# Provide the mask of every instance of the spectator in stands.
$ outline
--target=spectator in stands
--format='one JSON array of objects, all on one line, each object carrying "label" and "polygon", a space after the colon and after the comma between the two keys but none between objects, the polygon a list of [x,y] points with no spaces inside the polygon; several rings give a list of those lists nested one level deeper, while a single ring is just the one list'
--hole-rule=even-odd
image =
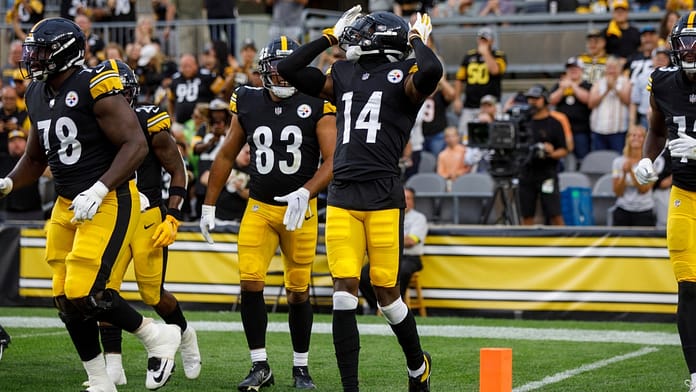
[{"label": "spectator in stands", "polygon": [[106,44],[104,52],[105,59],[116,59],[120,60],[125,61],[126,57],[124,48],[116,42],[111,42]]},{"label": "spectator in stands", "polygon": [[208,118],[207,125],[204,130],[199,130],[197,136],[201,141],[195,144],[193,150],[194,154],[199,155],[198,168],[199,174],[195,189],[196,203],[196,216],[200,216],[201,208],[205,195],[206,187],[201,180],[205,172],[209,170],[218,152],[224,141],[226,133],[231,120],[231,114],[228,108],[228,104],[220,99],[215,99],[210,102],[208,110]]},{"label": "spectator in stands", "polygon": [[567,155],[566,138],[561,123],[550,115],[548,90],[542,85],[534,85],[528,89],[525,95],[532,114],[532,118],[528,125],[531,135],[531,141],[535,146],[531,158],[521,166],[519,177],[519,190],[520,212],[523,225],[533,225],[535,216],[537,200],[540,200],[545,222],[552,225],[564,225],[561,207],[558,172],[559,161]]},{"label": "spectator in stands", "polygon": [[196,57],[190,54],[185,54],[180,58],[179,65],[179,72],[174,75],[168,92],[169,102],[168,111],[176,123],[184,123],[190,119],[196,103],[203,102],[209,102],[214,98],[216,93],[210,88],[215,78],[207,69],[200,69]]},{"label": "spectator in stands", "polygon": [[626,134],[629,124],[629,109],[631,89],[631,84],[627,77],[621,74],[621,59],[612,56],[607,61],[606,65],[605,76],[592,85],[588,102],[588,106],[592,111],[590,117],[590,124],[592,132],[592,150],[599,150],[610,149],[621,153],[624,147]]},{"label": "spectator in stands", "polygon": [[477,15],[473,0],[447,0],[436,3],[433,9],[432,16],[435,18],[441,17],[442,18],[447,18],[461,16],[465,16],[472,17]]},{"label": "spectator in stands", "polygon": [[121,25],[109,29],[110,33],[109,36],[111,41],[115,41],[122,45],[125,45],[135,41],[135,29],[132,25],[137,21],[136,12],[136,0],[120,0],[118,1],[107,1],[106,3],[109,8],[110,16],[108,21],[117,23]]},{"label": "spectator in stands", "polygon": [[170,46],[170,37],[173,38],[172,34],[175,27],[174,21],[175,21],[177,11],[176,6],[171,0],[152,0],[153,14],[157,22],[163,22],[165,23],[164,27],[158,28],[157,36],[162,38],[161,46],[163,47],[165,54],[171,55],[174,52]]},{"label": "spectator in stands", "polygon": [[10,84],[16,71],[20,70],[19,63],[22,57],[22,41],[18,40],[14,40],[10,42],[9,46],[7,62],[2,66],[2,82],[0,85],[1,86]]},{"label": "spectator in stands", "polygon": [[511,0],[487,0],[478,13],[479,16],[494,16],[511,15],[515,13],[515,6]]},{"label": "spectator in stands", "polygon": [[677,12],[681,11],[690,12],[694,7],[694,2],[691,0],[666,0],[665,10],[670,11],[677,11]]},{"label": "spectator in stands", "polygon": [[653,70],[653,62],[652,58],[654,49],[657,48],[658,39],[657,30],[652,26],[645,26],[640,29],[640,46],[639,51],[628,57],[624,69],[624,74],[628,76],[631,83],[635,85],[637,80],[642,78],[647,80],[647,75],[649,76]]},{"label": "spectator in stands", "polygon": [[[25,96],[26,91],[29,81],[24,79],[20,70],[16,70],[14,74],[13,79],[9,86],[14,87],[17,96],[16,105],[18,111],[23,112],[27,111]],[[29,128],[26,128],[25,131],[29,131]],[[29,126],[29,123],[26,124]]]},{"label": "spectator in stands", "polygon": [[418,12],[422,13],[426,13],[430,14],[431,8],[432,10],[434,4],[434,0],[393,0],[393,13],[408,19],[412,15]]},{"label": "spectator in stands", "polygon": [[89,17],[83,14],[80,14],[75,17],[74,22],[78,25],[85,35],[86,41],[85,63],[90,66],[96,66],[97,64],[105,59],[104,51],[105,47],[105,43],[103,39],[92,30],[92,23]]},{"label": "spectator in stands", "polygon": [[673,11],[666,11],[660,21],[658,29],[658,47],[667,47],[669,40],[668,38],[670,34],[675,23],[679,20],[680,16],[679,12]]},{"label": "spectator in stands", "polygon": [[0,108],[0,154],[8,152],[7,148],[8,142],[8,136],[10,132],[18,130],[22,131],[26,134],[30,128],[30,123],[28,118],[28,114],[26,110],[22,111],[17,108],[17,93],[15,88],[10,85],[0,88],[0,101],[3,105]]},{"label": "spectator in stands", "polygon": [[[203,40],[203,33],[197,26],[187,25],[180,26],[177,26],[177,37],[178,53],[193,53],[196,51],[197,43],[198,42]],[[177,12],[177,19],[182,20],[199,20],[203,18],[203,8],[200,1],[182,0],[170,0],[176,8]]]},{"label": "spectator in stands", "polygon": [[[402,299],[408,289],[411,278],[414,273],[423,269],[421,257],[424,253],[424,245],[428,230],[428,223],[425,215],[415,209],[415,190],[411,188],[404,188],[406,206],[404,210],[403,233],[403,253],[399,262],[399,267],[398,282]],[[375,314],[377,310],[377,300],[370,279],[369,262],[363,266],[361,271],[360,284],[360,290],[368,305],[370,314]]]},{"label": "spectator in stands", "polygon": [[[475,120],[478,114],[481,98],[486,95],[493,95],[499,102],[501,98],[501,90],[502,78],[507,66],[507,61],[504,52],[495,49],[494,35],[492,29],[488,27],[482,27],[477,34],[477,48],[469,50],[466,54],[456,74],[455,87],[455,99],[453,103],[453,111],[459,115],[459,131],[465,141],[467,137],[467,123]],[[464,100],[459,99],[464,92]]]},{"label": "spectator in stands", "polygon": [[[639,124],[647,129],[648,125],[648,115],[650,104],[650,93],[647,89],[650,73],[642,73],[632,82],[631,96],[631,100],[629,108],[629,125]],[[657,48],[652,50],[651,63],[651,74],[652,69],[670,65],[670,51],[666,48]]]},{"label": "spectator in stands", "polygon": [[283,35],[290,37],[298,42],[302,42],[303,24],[303,20],[302,15],[305,7],[308,3],[308,0],[265,0],[266,4],[272,6],[272,12],[271,25],[269,28],[269,39],[277,38]]},{"label": "spectator in stands", "polygon": [[148,45],[158,41],[155,36],[154,24],[154,20],[153,15],[147,14],[138,16],[134,34],[134,40],[142,46]]},{"label": "spectator in stands", "polygon": [[479,113],[477,117],[477,121],[480,122],[490,123],[494,121],[499,119],[498,106],[498,102],[496,98],[492,95],[486,95],[481,98],[480,105],[480,109]]},{"label": "spectator in stands", "polygon": [[230,19],[235,19],[238,15],[236,0],[206,0],[205,5],[207,12],[207,19],[213,22],[209,24],[210,39],[214,42],[216,41],[227,42],[227,53],[236,54],[236,23],[221,22],[221,20]]},{"label": "spectator in stands", "polygon": [[257,53],[257,49],[254,42],[251,38],[247,38],[243,41],[240,53],[239,60],[233,57],[230,58],[229,64],[231,72],[226,75],[221,94],[227,100],[231,95],[233,90],[238,87],[244,85],[248,85],[256,87],[262,87],[262,83],[255,58]]},{"label": "spectator in stands", "polygon": [[646,130],[643,126],[637,125],[631,128],[626,135],[625,145],[622,156],[615,158],[612,164],[613,190],[617,197],[613,217],[613,226],[655,226],[656,220],[653,209],[655,204],[652,195],[653,182],[641,185],[636,180],[634,171],[642,156],[643,145],[646,135]]},{"label": "spectator in stands", "polygon": [[448,189],[451,189],[451,183],[459,177],[472,171],[472,167],[466,163],[467,147],[461,142],[461,138],[456,128],[452,126],[446,128],[444,132],[445,137],[446,147],[437,155],[437,173],[442,177],[448,181]]},{"label": "spectator in stands", "polygon": [[591,84],[593,84],[604,76],[606,65],[606,61],[608,57],[606,50],[606,39],[600,30],[594,29],[588,31],[586,38],[586,52],[577,57],[583,62],[583,79]]},{"label": "spectator in stands", "polygon": [[22,28],[22,26],[32,26],[44,18],[44,6],[45,0],[14,0],[14,2],[6,14],[5,19],[6,23],[11,24],[15,33],[16,38],[22,40],[26,37],[26,33]]},{"label": "spectator in stands", "polygon": [[[578,57],[571,57],[566,61],[565,72],[561,76],[558,83],[554,84],[551,89],[551,93],[549,97],[550,104],[554,106],[557,111],[566,115],[570,123],[572,135],[573,148],[573,152],[578,162],[581,162],[584,157],[590,152],[591,148],[590,110],[588,106],[589,94],[592,85],[587,81],[583,79],[583,71],[584,65]],[[573,168],[565,168],[568,170]]]},{"label": "spectator in stands", "polygon": [[[249,197],[249,183],[250,177],[248,170],[251,159],[249,144],[245,144],[236,158],[234,164],[227,181],[220,194],[216,203],[215,220],[240,222],[246,208]],[[211,171],[207,170],[201,176],[201,183],[207,187],[209,172]]]},{"label": "spectator in stands", "polygon": [[[5,216],[7,220],[41,220],[45,219],[42,207],[42,200],[39,188],[39,181],[37,180],[30,185],[17,190],[11,193],[6,197],[0,203],[4,204]],[[26,148],[27,138],[27,133],[22,130],[13,130],[7,134],[7,140],[5,148],[9,153],[0,155],[0,174],[4,176],[8,174],[23,155]]]},{"label": "spectator in stands", "polygon": [[139,101],[149,103],[154,102],[155,92],[161,84],[163,80],[163,74],[165,58],[158,43],[153,42],[142,47],[136,68],[133,68],[135,75],[137,76],[140,87],[140,93],[138,97]]},{"label": "spectator in stands", "polygon": [[421,155],[424,145],[423,124],[423,120],[428,110],[423,104],[418,112],[415,120],[406,146],[405,147],[400,160],[400,166],[403,171],[402,181],[405,183],[410,177],[418,172],[420,167]]},{"label": "spectator in stands", "polygon": [[632,25],[629,19],[629,12],[630,8],[628,0],[614,0],[611,4],[612,18],[609,22],[608,26],[602,31],[606,39],[606,50],[608,54],[624,59],[624,60],[638,51],[641,42],[639,29]]}]

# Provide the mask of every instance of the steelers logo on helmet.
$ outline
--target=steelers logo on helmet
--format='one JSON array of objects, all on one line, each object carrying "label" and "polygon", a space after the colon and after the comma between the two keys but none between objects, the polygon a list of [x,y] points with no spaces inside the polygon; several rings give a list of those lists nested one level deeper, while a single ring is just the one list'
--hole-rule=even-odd
[{"label": "steelers logo on helmet", "polygon": [[66,106],[71,107],[75,107],[78,103],[79,101],[79,97],[76,91],[69,91],[66,95],[65,102]]},{"label": "steelers logo on helmet", "polygon": [[297,113],[300,118],[307,118],[311,115],[312,111],[310,106],[306,104],[301,104],[297,109]]},{"label": "steelers logo on helmet", "polygon": [[400,61],[406,59],[411,51],[408,41],[408,24],[404,19],[390,12],[378,11],[358,18],[344,30],[339,39],[339,45],[346,53],[346,58],[351,61],[356,61],[365,56],[380,55],[385,56],[392,62]]},{"label": "steelers logo on helmet", "polygon": [[296,93],[296,89],[287,82],[277,71],[277,66],[278,62],[290,55],[295,50],[300,47],[298,43],[286,36],[281,36],[273,40],[265,47],[261,51],[259,55],[259,63],[258,67],[264,87],[270,91],[274,95],[282,99],[290,97]]},{"label": "steelers logo on helmet", "polygon": [[20,68],[24,78],[40,81],[45,81],[51,76],[73,67],[84,65],[85,45],[85,37],[78,25],[67,19],[57,17],[44,19],[33,26],[24,40],[22,48],[22,57],[20,63]]},{"label": "steelers logo on helmet", "polygon": [[672,50],[670,54],[672,63],[682,69],[686,74],[696,76],[696,11],[692,11],[681,17],[673,27],[670,37],[670,43]]}]

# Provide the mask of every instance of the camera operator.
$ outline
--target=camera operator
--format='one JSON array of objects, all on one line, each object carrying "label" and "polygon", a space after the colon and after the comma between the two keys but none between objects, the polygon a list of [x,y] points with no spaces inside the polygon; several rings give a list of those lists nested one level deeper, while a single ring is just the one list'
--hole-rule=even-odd
[{"label": "camera operator", "polygon": [[519,189],[520,211],[523,225],[533,225],[538,197],[541,202],[545,223],[555,225],[564,225],[561,209],[561,200],[559,188],[558,169],[559,161],[568,154],[563,127],[561,123],[550,115],[549,105],[549,93],[543,85],[533,85],[524,95],[528,102],[531,119],[527,125],[531,143],[528,159],[522,165],[519,177]]}]

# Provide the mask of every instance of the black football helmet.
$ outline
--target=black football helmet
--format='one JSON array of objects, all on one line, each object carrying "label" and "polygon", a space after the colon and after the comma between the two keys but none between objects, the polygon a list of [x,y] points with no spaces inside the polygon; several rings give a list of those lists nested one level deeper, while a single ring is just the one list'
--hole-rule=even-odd
[{"label": "black football helmet", "polygon": [[[124,62],[120,60],[114,60],[117,66],[119,75],[124,88],[124,95],[132,107],[135,105],[140,88],[137,78],[133,70]],[[106,60],[100,65],[108,64],[111,60]]]},{"label": "black football helmet", "polygon": [[281,36],[273,40],[264,47],[259,54],[258,67],[264,87],[269,90],[275,95],[280,98],[287,98],[295,94],[296,89],[283,79],[277,72],[277,63],[281,60],[288,56],[295,50],[299,48],[299,44],[286,36]]},{"label": "black football helmet", "polygon": [[670,56],[673,64],[679,67],[687,74],[696,75],[696,11],[691,11],[689,14],[682,16],[673,27],[669,38],[672,51]]},{"label": "black football helmet", "polygon": [[74,66],[80,66],[84,65],[85,45],[85,37],[78,25],[67,19],[57,17],[44,19],[33,26],[23,42],[23,51],[20,66],[24,78],[40,81],[45,81],[52,75],[62,72]]},{"label": "black football helmet", "polygon": [[347,60],[356,61],[361,55],[385,54],[391,61],[402,61],[410,54],[411,50],[408,40],[409,25],[404,19],[390,12],[378,11],[358,18],[349,26],[345,28],[339,39],[339,44],[346,53]]}]

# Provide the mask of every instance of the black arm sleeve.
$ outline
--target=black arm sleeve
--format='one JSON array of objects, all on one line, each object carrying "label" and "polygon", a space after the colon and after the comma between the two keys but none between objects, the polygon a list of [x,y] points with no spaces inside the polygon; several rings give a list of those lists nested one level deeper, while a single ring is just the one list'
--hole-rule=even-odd
[{"label": "black arm sleeve", "polygon": [[315,58],[330,46],[328,41],[325,37],[321,37],[300,47],[287,57],[279,62],[277,68],[278,72],[284,79],[303,93],[313,96],[318,96],[321,92],[325,83],[326,77],[317,67],[308,66]]},{"label": "black arm sleeve", "polygon": [[440,61],[433,51],[424,44],[420,38],[413,38],[410,42],[414,49],[417,65],[418,63],[418,71],[413,74],[413,81],[414,85],[419,92],[427,96],[434,92],[443,73],[443,68]]}]

